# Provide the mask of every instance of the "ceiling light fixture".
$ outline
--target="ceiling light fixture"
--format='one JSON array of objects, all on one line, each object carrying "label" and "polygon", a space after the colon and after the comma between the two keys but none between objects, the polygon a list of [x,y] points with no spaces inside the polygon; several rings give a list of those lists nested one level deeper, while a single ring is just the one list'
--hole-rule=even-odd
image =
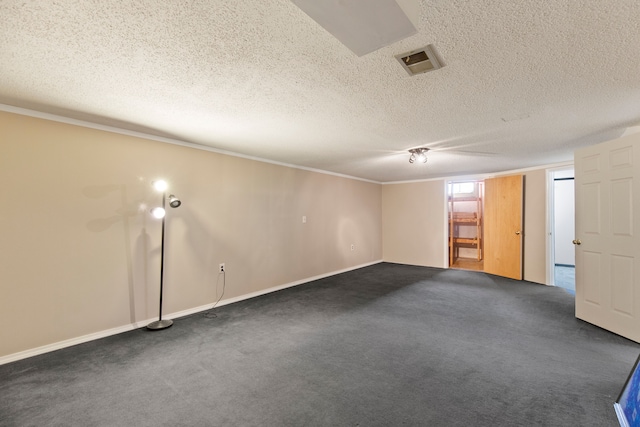
[{"label": "ceiling light fixture", "polygon": [[422,148],[416,148],[407,150],[411,153],[411,155],[409,159],[409,163],[413,164],[414,162],[425,163],[427,162],[427,158],[426,153],[431,149],[424,147],[420,147]]}]

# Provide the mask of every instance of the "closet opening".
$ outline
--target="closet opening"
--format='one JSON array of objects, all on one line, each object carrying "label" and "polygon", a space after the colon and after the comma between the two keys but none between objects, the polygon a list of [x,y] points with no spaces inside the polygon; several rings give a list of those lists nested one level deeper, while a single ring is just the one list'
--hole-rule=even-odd
[{"label": "closet opening", "polygon": [[448,224],[449,268],[484,271],[483,224],[483,207],[484,185],[483,181],[466,181],[462,182],[448,182]]}]

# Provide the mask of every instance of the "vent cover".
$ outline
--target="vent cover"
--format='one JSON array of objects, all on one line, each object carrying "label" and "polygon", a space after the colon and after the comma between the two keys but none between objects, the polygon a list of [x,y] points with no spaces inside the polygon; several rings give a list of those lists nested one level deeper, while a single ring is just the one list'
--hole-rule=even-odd
[{"label": "vent cover", "polygon": [[437,56],[433,45],[429,45],[423,48],[417,49],[407,53],[396,55],[395,58],[399,61],[410,76],[412,76],[441,68],[442,65]]}]

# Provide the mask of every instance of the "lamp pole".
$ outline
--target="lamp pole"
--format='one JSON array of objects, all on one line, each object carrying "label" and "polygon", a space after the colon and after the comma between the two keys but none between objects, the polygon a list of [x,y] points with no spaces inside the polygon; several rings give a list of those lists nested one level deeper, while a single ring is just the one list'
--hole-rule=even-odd
[{"label": "lamp pole", "polygon": [[[147,325],[147,329],[152,330],[159,330],[167,328],[173,325],[173,321],[170,319],[162,319],[163,290],[164,262],[165,219],[166,215],[162,217],[161,236],[161,257],[160,280],[159,314],[159,320],[152,322]],[[162,208],[165,209],[166,197],[166,192],[163,192],[162,203]]]}]

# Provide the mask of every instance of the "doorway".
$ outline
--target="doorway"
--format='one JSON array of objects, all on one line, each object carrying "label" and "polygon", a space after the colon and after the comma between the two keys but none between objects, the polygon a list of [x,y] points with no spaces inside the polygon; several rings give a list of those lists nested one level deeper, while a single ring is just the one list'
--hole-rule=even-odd
[{"label": "doorway", "polygon": [[466,181],[462,182],[448,182],[448,233],[449,267],[459,269],[484,271],[483,222],[483,209],[484,186],[483,181]]},{"label": "doorway", "polygon": [[479,181],[451,181],[447,183],[447,212],[448,234],[447,238],[448,264],[450,268],[474,270],[518,280],[523,279],[523,231],[524,175],[516,174],[489,178]]},{"label": "doorway", "polygon": [[550,185],[549,204],[550,211],[549,215],[550,223],[549,242],[551,250],[549,252],[551,258],[549,264],[552,268],[550,276],[550,283],[562,288],[575,295],[575,249],[573,243],[575,227],[575,198],[574,169],[571,167],[563,169],[553,170],[549,172]]}]

